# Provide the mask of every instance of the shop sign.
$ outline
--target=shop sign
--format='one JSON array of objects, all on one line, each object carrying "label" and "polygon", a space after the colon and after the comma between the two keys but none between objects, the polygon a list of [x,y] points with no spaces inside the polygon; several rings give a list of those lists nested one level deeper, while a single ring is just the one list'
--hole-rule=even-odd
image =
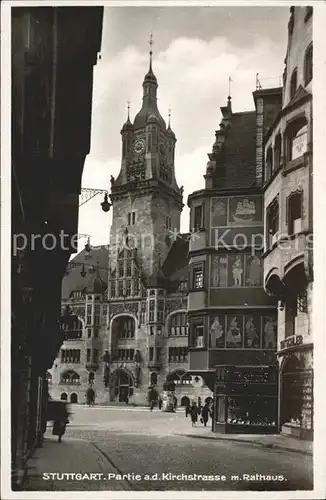
[{"label": "shop sign", "polygon": [[280,342],[280,346],[281,350],[284,349],[290,348],[291,347],[300,345],[303,343],[303,339],[302,335],[295,335],[297,336],[292,336],[288,338],[283,340]]}]

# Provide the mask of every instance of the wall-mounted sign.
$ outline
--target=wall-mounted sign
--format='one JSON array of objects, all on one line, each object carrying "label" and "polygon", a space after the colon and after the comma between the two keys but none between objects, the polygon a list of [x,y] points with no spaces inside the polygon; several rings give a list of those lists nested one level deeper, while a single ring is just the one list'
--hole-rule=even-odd
[{"label": "wall-mounted sign", "polygon": [[280,346],[281,350],[284,349],[286,349],[293,346],[302,344],[303,343],[303,339],[302,335],[295,335],[297,336],[292,336],[288,338],[283,340],[280,342]]}]

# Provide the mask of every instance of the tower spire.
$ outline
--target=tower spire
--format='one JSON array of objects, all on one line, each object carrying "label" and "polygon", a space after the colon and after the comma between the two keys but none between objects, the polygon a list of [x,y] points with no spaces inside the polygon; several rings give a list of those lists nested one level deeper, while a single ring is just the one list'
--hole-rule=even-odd
[{"label": "tower spire", "polygon": [[130,105],[131,103],[128,99],[127,104],[127,120],[130,120]]},{"label": "tower spire", "polygon": [[171,106],[169,106],[168,111],[168,126],[170,129],[171,123]]},{"label": "tower spire", "polygon": [[150,33],[149,41],[150,51],[149,50],[150,60],[149,69],[152,70],[152,57],[153,53],[152,49],[154,41],[153,43],[153,35],[154,34]]}]

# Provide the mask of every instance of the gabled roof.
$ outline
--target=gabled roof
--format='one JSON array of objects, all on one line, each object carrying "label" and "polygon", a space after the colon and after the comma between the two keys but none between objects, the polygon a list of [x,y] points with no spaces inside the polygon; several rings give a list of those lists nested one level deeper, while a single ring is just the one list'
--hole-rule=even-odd
[{"label": "gabled roof", "polygon": [[189,241],[189,233],[180,234],[174,242],[166,259],[161,269],[162,275],[172,283],[178,282],[188,278],[188,263]]},{"label": "gabled roof", "polygon": [[249,112],[232,113],[227,130],[226,137],[221,149],[220,163],[222,169],[217,167],[215,172],[214,179],[216,187],[231,188],[251,186],[255,183],[256,147],[256,111],[247,111]]},{"label": "gabled roof", "polygon": [[[108,276],[108,246],[104,245],[91,248],[91,253],[87,253],[85,249],[84,249],[73,258],[69,263],[67,269],[69,273],[63,277],[62,284],[62,299],[67,301],[73,291],[83,291],[91,293],[103,293],[103,292],[107,286]],[[83,266],[86,273],[85,277],[80,276]]]}]

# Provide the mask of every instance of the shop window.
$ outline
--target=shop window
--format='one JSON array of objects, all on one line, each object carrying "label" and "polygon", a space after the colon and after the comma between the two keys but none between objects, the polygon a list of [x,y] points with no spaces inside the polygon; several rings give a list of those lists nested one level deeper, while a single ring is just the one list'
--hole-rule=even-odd
[{"label": "shop window", "polygon": [[267,248],[270,248],[277,240],[279,228],[279,205],[278,198],[275,198],[272,203],[268,206],[267,211],[266,221],[267,239]]},{"label": "shop window", "polygon": [[295,234],[299,233],[302,229],[302,199],[303,197],[302,192],[298,192],[289,196],[288,201],[288,234]]},{"label": "shop window", "polygon": [[203,226],[203,209],[202,205],[201,205],[194,207],[194,228],[196,231],[200,230]]},{"label": "shop window", "polygon": [[265,179],[267,183],[270,179],[272,174],[273,166],[273,154],[271,146],[269,147],[268,147],[266,155],[265,174]]},{"label": "shop window", "polygon": [[295,69],[292,74],[290,82],[290,100],[292,100],[297,90],[297,69]]}]

